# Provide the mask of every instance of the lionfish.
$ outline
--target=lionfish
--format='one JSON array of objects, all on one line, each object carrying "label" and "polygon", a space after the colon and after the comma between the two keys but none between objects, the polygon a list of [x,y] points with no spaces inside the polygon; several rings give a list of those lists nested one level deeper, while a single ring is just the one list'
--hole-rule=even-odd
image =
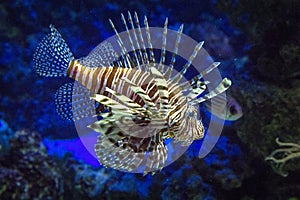
[{"label": "lionfish", "polygon": [[[97,116],[97,121],[87,126],[99,134],[94,147],[99,162],[104,166],[130,172],[134,172],[146,158],[144,173],[152,172],[161,170],[165,165],[168,153],[165,142],[169,139],[179,142],[183,145],[188,145],[194,140],[202,139],[204,135],[204,127],[201,120],[197,118],[198,104],[214,97],[228,89],[232,83],[228,78],[224,78],[215,88],[204,95],[209,81],[203,81],[203,77],[217,67],[220,63],[215,61],[203,71],[189,81],[181,81],[196,56],[202,47],[203,42],[198,43],[186,63],[176,75],[171,74],[176,71],[174,67],[183,29],[183,25],[178,29],[175,44],[170,63],[165,70],[164,66],[166,57],[166,43],[168,19],[166,19],[163,29],[161,57],[159,63],[155,61],[154,50],[151,43],[151,39],[147,17],[144,17],[144,26],[147,39],[144,40],[138,16],[135,12],[134,17],[128,12],[128,22],[122,13],[122,20],[127,32],[127,41],[122,40],[113,22],[109,20],[117,37],[123,55],[117,55],[112,46],[109,42],[103,42],[90,52],[88,56],[79,59],[75,59],[66,43],[54,26],[50,25],[51,32],[45,36],[38,46],[34,58],[34,67],[39,75],[50,77],[66,76],[74,79],[75,83],[68,83],[59,88],[55,95],[57,111],[63,118],[70,119],[75,121],[90,116]],[[131,51],[126,48],[124,43],[129,41],[132,46]],[[130,34],[129,30],[133,30],[133,34]],[[134,45],[139,46],[136,51]],[[127,21],[132,29],[128,28]],[[78,87],[73,86],[77,83]]]}]

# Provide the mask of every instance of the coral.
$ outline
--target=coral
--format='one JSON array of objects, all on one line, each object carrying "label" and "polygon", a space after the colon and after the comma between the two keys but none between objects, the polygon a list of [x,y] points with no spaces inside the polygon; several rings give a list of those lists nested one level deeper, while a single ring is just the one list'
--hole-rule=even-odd
[{"label": "coral", "polygon": [[1,167],[0,168],[0,195],[1,199],[28,199],[30,198],[28,192],[27,194],[28,186],[29,184],[27,180],[25,180],[23,176],[18,170]]},{"label": "coral", "polygon": [[182,166],[178,170],[174,171],[170,177],[164,182],[164,187],[165,187],[161,194],[161,199],[167,200],[172,199],[204,199],[205,196],[206,198],[207,199],[214,199],[213,194],[214,196],[213,191],[210,185],[206,184],[202,177],[198,175],[196,171],[192,169],[191,165],[186,164]]},{"label": "coral", "polygon": [[[137,199],[142,199],[139,195],[137,189],[139,186],[138,182],[139,183],[136,179],[134,174],[125,174],[117,181],[116,181],[110,185],[109,184],[107,196],[108,197],[112,199],[120,199],[124,198]],[[139,185],[143,185],[142,183]]]},{"label": "coral", "polygon": [[65,174],[64,179],[64,198],[80,199],[84,199],[88,198],[95,199],[126,199],[131,197],[135,199],[144,199],[148,197],[149,193],[149,188],[153,183],[151,179],[151,176],[145,177],[134,174],[128,173],[123,173],[112,169],[106,168],[93,167],[66,155],[61,163],[62,167],[62,173]]},{"label": "coral", "polygon": [[265,158],[274,147],[274,138],[280,137],[282,140],[291,141],[300,141],[300,124],[298,123],[300,116],[299,97],[300,99],[300,88],[297,86],[289,88],[288,89],[270,85],[265,85],[253,82],[249,85],[249,81],[241,81],[238,90],[234,90],[235,95],[240,101],[243,110],[244,116],[237,122],[238,136],[249,149],[253,158],[258,157]]},{"label": "coral", "polygon": [[186,154],[185,154],[172,165],[163,170],[164,176],[169,178],[164,180],[163,189],[161,196],[162,199],[219,199],[218,196],[226,199],[223,193],[235,189],[241,188],[243,180],[247,178],[251,173],[245,159],[245,155],[238,145],[234,143],[234,140],[225,136],[221,136],[215,147],[205,158],[201,159],[197,158],[197,149],[199,152],[199,144],[195,143],[191,146]]},{"label": "coral", "polygon": [[62,165],[62,171],[65,175],[64,180],[65,193],[64,194],[65,198],[79,199],[83,199],[87,197],[95,199],[99,199],[103,198],[103,194],[106,189],[107,181],[111,178],[112,174],[107,169],[103,168],[94,168],[79,161],[75,160],[71,157],[66,156]]},{"label": "coral", "polygon": [[[5,182],[1,190],[1,198],[6,199],[18,199],[23,196],[30,199],[57,199],[61,197],[63,192],[63,180],[53,159],[48,156],[46,149],[41,142],[41,138],[39,134],[33,132],[19,131],[18,130],[9,142],[10,146],[8,153],[1,158],[0,165],[2,167],[1,176],[7,177],[9,181]],[[12,181],[16,181],[20,186],[24,188],[23,190],[10,190],[13,185]]]},{"label": "coral", "polygon": [[270,155],[265,158],[266,161],[270,161],[275,172],[285,177],[289,174],[283,170],[285,169],[283,169],[285,165],[288,161],[296,158],[300,158],[300,145],[295,143],[291,143],[281,142],[280,143],[279,138],[276,138],[276,143],[281,147],[273,151]]},{"label": "coral", "polygon": [[226,168],[225,169],[221,169],[216,171],[214,178],[221,185],[223,189],[228,190],[230,190],[234,188],[240,188],[242,184],[242,180],[238,176],[232,169]]}]

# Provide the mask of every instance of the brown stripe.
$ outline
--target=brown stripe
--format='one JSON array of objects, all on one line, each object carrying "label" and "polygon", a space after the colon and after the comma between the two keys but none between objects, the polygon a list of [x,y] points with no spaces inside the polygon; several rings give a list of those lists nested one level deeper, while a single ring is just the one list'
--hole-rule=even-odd
[{"label": "brown stripe", "polygon": [[[79,72],[75,72],[74,74],[79,73],[78,80],[77,81],[83,84],[82,81],[83,76],[85,68],[84,66],[81,66],[81,70]],[[75,77],[76,77],[76,76],[75,75]]]},{"label": "brown stripe", "polygon": [[95,88],[96,90],[97,83],[98,85],[97,77],[99,74],[100,72],[101,74],[101,70],[102,68],[101,67],[97,67],[95,70],[95,71],[92,77],[89,78],[92,78],[92,83],[91,90],[89,90],[93,93],[96,93]]},{"label": "brown stripe", "polygon": [[118,69],[121,69],[117,67],[113,67],[113,68],[110,74],[109,75],[108,79],[107,77],[107,82],[106,87],[111,88],[111,86],[114,81],[114,76]]},{"label": "brown stripe", "polygon": [[67,70],[67,74],[69,77],[72,70],[73,70],[74,64],[74,58],[69,64],[69,66]]},{"label": "brown stripe", "polygon": [[92,70],[91,68],[87,68],[87,72],[85,82],[83,85],[85,85],[87,87],[90,77],[90,74]]},{"label": "brown stripe", "polygon": [[106,73],[110,70],[106,67],[103,73],[102,77],[100,77],[100,79],[98,83],[96,84],[100,84],[99,91],[98,89],[97,94],[101,94],[101,91],[103,91],[102,87],[103,89],[104,79],[104,78],[106,74]]},{"label": "brown stripe", "polygon": [[70,78],[75,79],[76,77],[77,72],[78,74],[78,66],[77,65],[73,65],[71,68]]}]

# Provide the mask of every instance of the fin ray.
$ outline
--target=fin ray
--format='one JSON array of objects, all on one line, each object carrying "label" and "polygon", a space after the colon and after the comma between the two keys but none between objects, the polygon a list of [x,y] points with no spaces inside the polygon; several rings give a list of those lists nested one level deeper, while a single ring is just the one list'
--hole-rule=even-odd
[{"label": "fin ray", "polygon": [[50,25],[51,32],[43,38],[43,40],[39,43],[33,58],[34,66],[37,73],[42,76],[51,77],[66,76],[66,72],[69,64],[74,58],[70,50],[65,41],[60,34],[53,25]]},{"label": "fin ray", "polygon": [[135,58],[136,64],[137,64],[137,68],[140,69],[140,66],[138,57],[136,53],[132,38],[127,25],[125,18],[122,12],[121,14],[121,18],[124,25],[125,26],[128,37],[129,40],[131,45],[131,49]]},{"label": "fin ray", "polygon": [[178,30],[177,33],[176,40],[175,44],[174,51],[172,54],[171,61],[169,66],[165,73],[165,76],[167,80],[170,80],[171,74],[171,73],[173,70],[174,65],[176,61],[176,56],[178,52],[179,45],[181,40],[181,36],[183,31],[183,23]]},{"label": "fin ray", "polygon": [[90,92],[85,87],[78,83],[67,83],[59,88],[56,93],[55,96],[56,109],[58,113],[63,119],[74,120],[78,120],[87,117],[92,116],[95,114],[95,110],[94,101],[90,100]]},{"label": "fin ray", "polygon": [[146,29],[146,33],[149,47],[150,57],[150,62],[156,63],[155,62],[155,61],[153,49],[151,39],[150,31],[147,18],[145,15],[144,20],[144,24]]},{"label": "fin ray", "polygon": [[111,66],[114,61],[118,61],[117,60],[119,56],[117,52],[116,52],[110,42],[104,41],[97,46],[85,57],[78,59],[78,62],[83,65],[83,66],[92,68],[101,67],[107,67]]},{"label": "fin ray", "polygon": [[164,26],[163,34],[162,45],[161,56],[160,63],[161,69],[159,70],[164,71],[165,58],[166,54],[166,50],[167,34],[168,18],[166,18]]},{"label": "fin ray", "polygon": [[190,102],[193,106],[194,105],[198,103],[200,103],[212,98],[225,91],[231,86],[231,82],[230,79],[226,78],[224,78],[220,84],[213,90],[209,92],[209,93],[198,99],[196,99]]},{"label": "fin ray", "polygon": [[130,12],[128,10],[128,20],[131,25],[131,30],[133,31],[136,45],[137,45],[137,49],[136,52],[137,50],[139,54],[138,54],[142,63],[143,66],[145,63],[142,53],[140,45],[138,39],[136,32],[136,28],[134,26],[133,20]]},{"label": "fin ray", "polygon": [[142,43],[142,48],[144,61],[146,65],[145,69],[147,70],[145,71],[149,71],[148,65],[146,64],[149,64],[149,61],[147,52],[145,44],[142,33],[141,29],[140,24],[137,13],[135,11],[135,15],[134,15],[136,26],[138,27],[138,31],[140,38],[140,39]]},{"label": "fin ray", "polygon": [[173,83],[178,83],[182,78],[187,71],[190,66],[192,63],[192,62],[195,58],[202,47],[204,43],[203,41],[201,42],[200,42],[196,45],[192,54],[189,58],[187,62],[183,67],[181,71],[176,76],[171,79]]},{"label": "fin ray", "polygon": [[118,41],[117,41],[119,45],[121,48],[122,52],[122,56],[124,63],[125,67],[127,68],[131,68],[131,59],[128,53],[128,51],[123,42],[116,28],[115,27],[115,26],[111,19],[109,19],[109,21],[116,35],[117,35]]}]

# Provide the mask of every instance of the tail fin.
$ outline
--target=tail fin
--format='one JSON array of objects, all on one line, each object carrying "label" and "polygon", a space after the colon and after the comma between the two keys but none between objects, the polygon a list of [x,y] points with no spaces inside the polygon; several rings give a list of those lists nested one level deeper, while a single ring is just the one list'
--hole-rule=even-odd
[{"label": "tail fin", "polygon": [[50,25],[51,32],[43,38],[43,40],[39,43],[35,53],[33,61],[34,61],[34,67],[39,75],[49,77],[66,76],[66,72],[69,65],[70,61],[74,59],[74,58],[69,48],[59,32],[55,28],[53,25]]}]

